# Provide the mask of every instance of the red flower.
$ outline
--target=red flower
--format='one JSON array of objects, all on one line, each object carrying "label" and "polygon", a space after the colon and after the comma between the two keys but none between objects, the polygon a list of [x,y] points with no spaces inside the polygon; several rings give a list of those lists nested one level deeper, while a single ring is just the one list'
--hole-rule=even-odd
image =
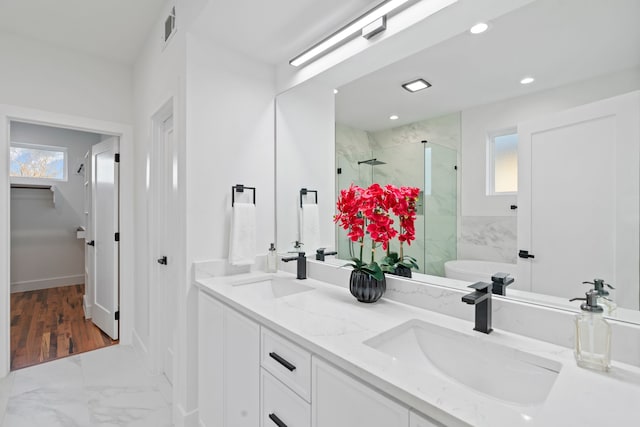
[{"label": "red flower", "polygon": [[[366,230],[373,242],[378,243],[386,250],[389,246],[389,241],[397,236],[400,242],[406,242],[410,244],[415,238],[416,203],[421,189],[413,187],[397,187],[390,185],[382,187],[378,184],[373,184],[365,189],[352,184],[348,189],[341,190],[337,203],[337,213],[334,217],[334,222],[338,223],[343,229],[348,230],[348,238],[355,242],[363,242]],[[399,217],[400,232],[393,227],[395,221],[390,216],[390,212]]]}]

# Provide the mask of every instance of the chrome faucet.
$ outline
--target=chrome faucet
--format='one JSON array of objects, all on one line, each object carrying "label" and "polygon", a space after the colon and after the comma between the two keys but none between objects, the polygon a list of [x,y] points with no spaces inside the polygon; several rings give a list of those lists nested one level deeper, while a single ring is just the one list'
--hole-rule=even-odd
[{"label": "chrome faucet", "polygon": [[320,248],[316,250],[316,260],[325,262],[325,257],[331,255],[335,255],[338,253],[335,251],[328,251],[324,250],[327,248]]},{"label": "chrome faucet", "polygon": [[280,259],[284,262],[297,261],[297,270],[296,279],[306,279],[306,259],[305,252],[298,252],[296,256],[289,257]]},{"label": "chrome faucet", "polygon": [[462,297],[462,301],[471,305],[475,305],[475,325],[474,330],[487,334],[488,334],[493,330],[491,321],[492,311],[492,291],[493,283],[477,282],[467,287],[474,289],[475,291]]}]

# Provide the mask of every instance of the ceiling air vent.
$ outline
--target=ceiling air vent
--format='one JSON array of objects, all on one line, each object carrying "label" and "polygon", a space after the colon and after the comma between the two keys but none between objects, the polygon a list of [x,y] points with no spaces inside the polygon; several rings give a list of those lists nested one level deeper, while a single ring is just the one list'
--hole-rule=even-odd
[{"label": "ceiling air vent", "polygon": [[172,7],[171,11],[169,15],[166,19],[164,25],[164,41],[166,45],[176,31],[175,18],[175,7]]}]

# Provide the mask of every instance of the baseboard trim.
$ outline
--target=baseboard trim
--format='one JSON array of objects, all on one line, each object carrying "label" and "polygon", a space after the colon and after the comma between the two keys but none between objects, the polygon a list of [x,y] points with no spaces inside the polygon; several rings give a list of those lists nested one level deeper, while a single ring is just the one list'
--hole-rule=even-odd
[{"label": "baseboard trim", "polygon": [[28,281],[17,282],[11,283],[10,288],[11,293],[30,291],[53,288],[57,287],[81,284],[83,284],[85,278],[83,273],[79,275],[75,275]]},{"label": "baseboard trim", "polygon": [[195,409],[187,413],[180,404],[174,404],[174,421],[175,427],[199,427],[202,425],[199,419],[199,413],[197,409]]},{"label": "baseboard trim", "polygon": [[143,359],[146,362],[147,366],[151,366],[149,362],[150,356],[147,348],[135,329],[132,332],[132,340],[131,344],[134,349]]}]

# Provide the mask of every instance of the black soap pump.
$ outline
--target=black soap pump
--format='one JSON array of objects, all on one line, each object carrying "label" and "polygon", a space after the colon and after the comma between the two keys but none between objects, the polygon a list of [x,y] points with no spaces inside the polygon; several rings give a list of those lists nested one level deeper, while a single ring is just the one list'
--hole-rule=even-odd
[{"label": "black soap pump", "polygon": [[574,298],[569,301],[582,300],[586,301],[580,305],[581,312],[575,318],[575,349],[574,353],[576,361],[579,366],[591,369],[603,371],[608,371],[610,367],[611,335],[611,328],[608,322],[604,319],[603,314],[604,310],[602,306],[598,305],[599,292],[595,289],[591,289],[585,294],[586,298]]}]

